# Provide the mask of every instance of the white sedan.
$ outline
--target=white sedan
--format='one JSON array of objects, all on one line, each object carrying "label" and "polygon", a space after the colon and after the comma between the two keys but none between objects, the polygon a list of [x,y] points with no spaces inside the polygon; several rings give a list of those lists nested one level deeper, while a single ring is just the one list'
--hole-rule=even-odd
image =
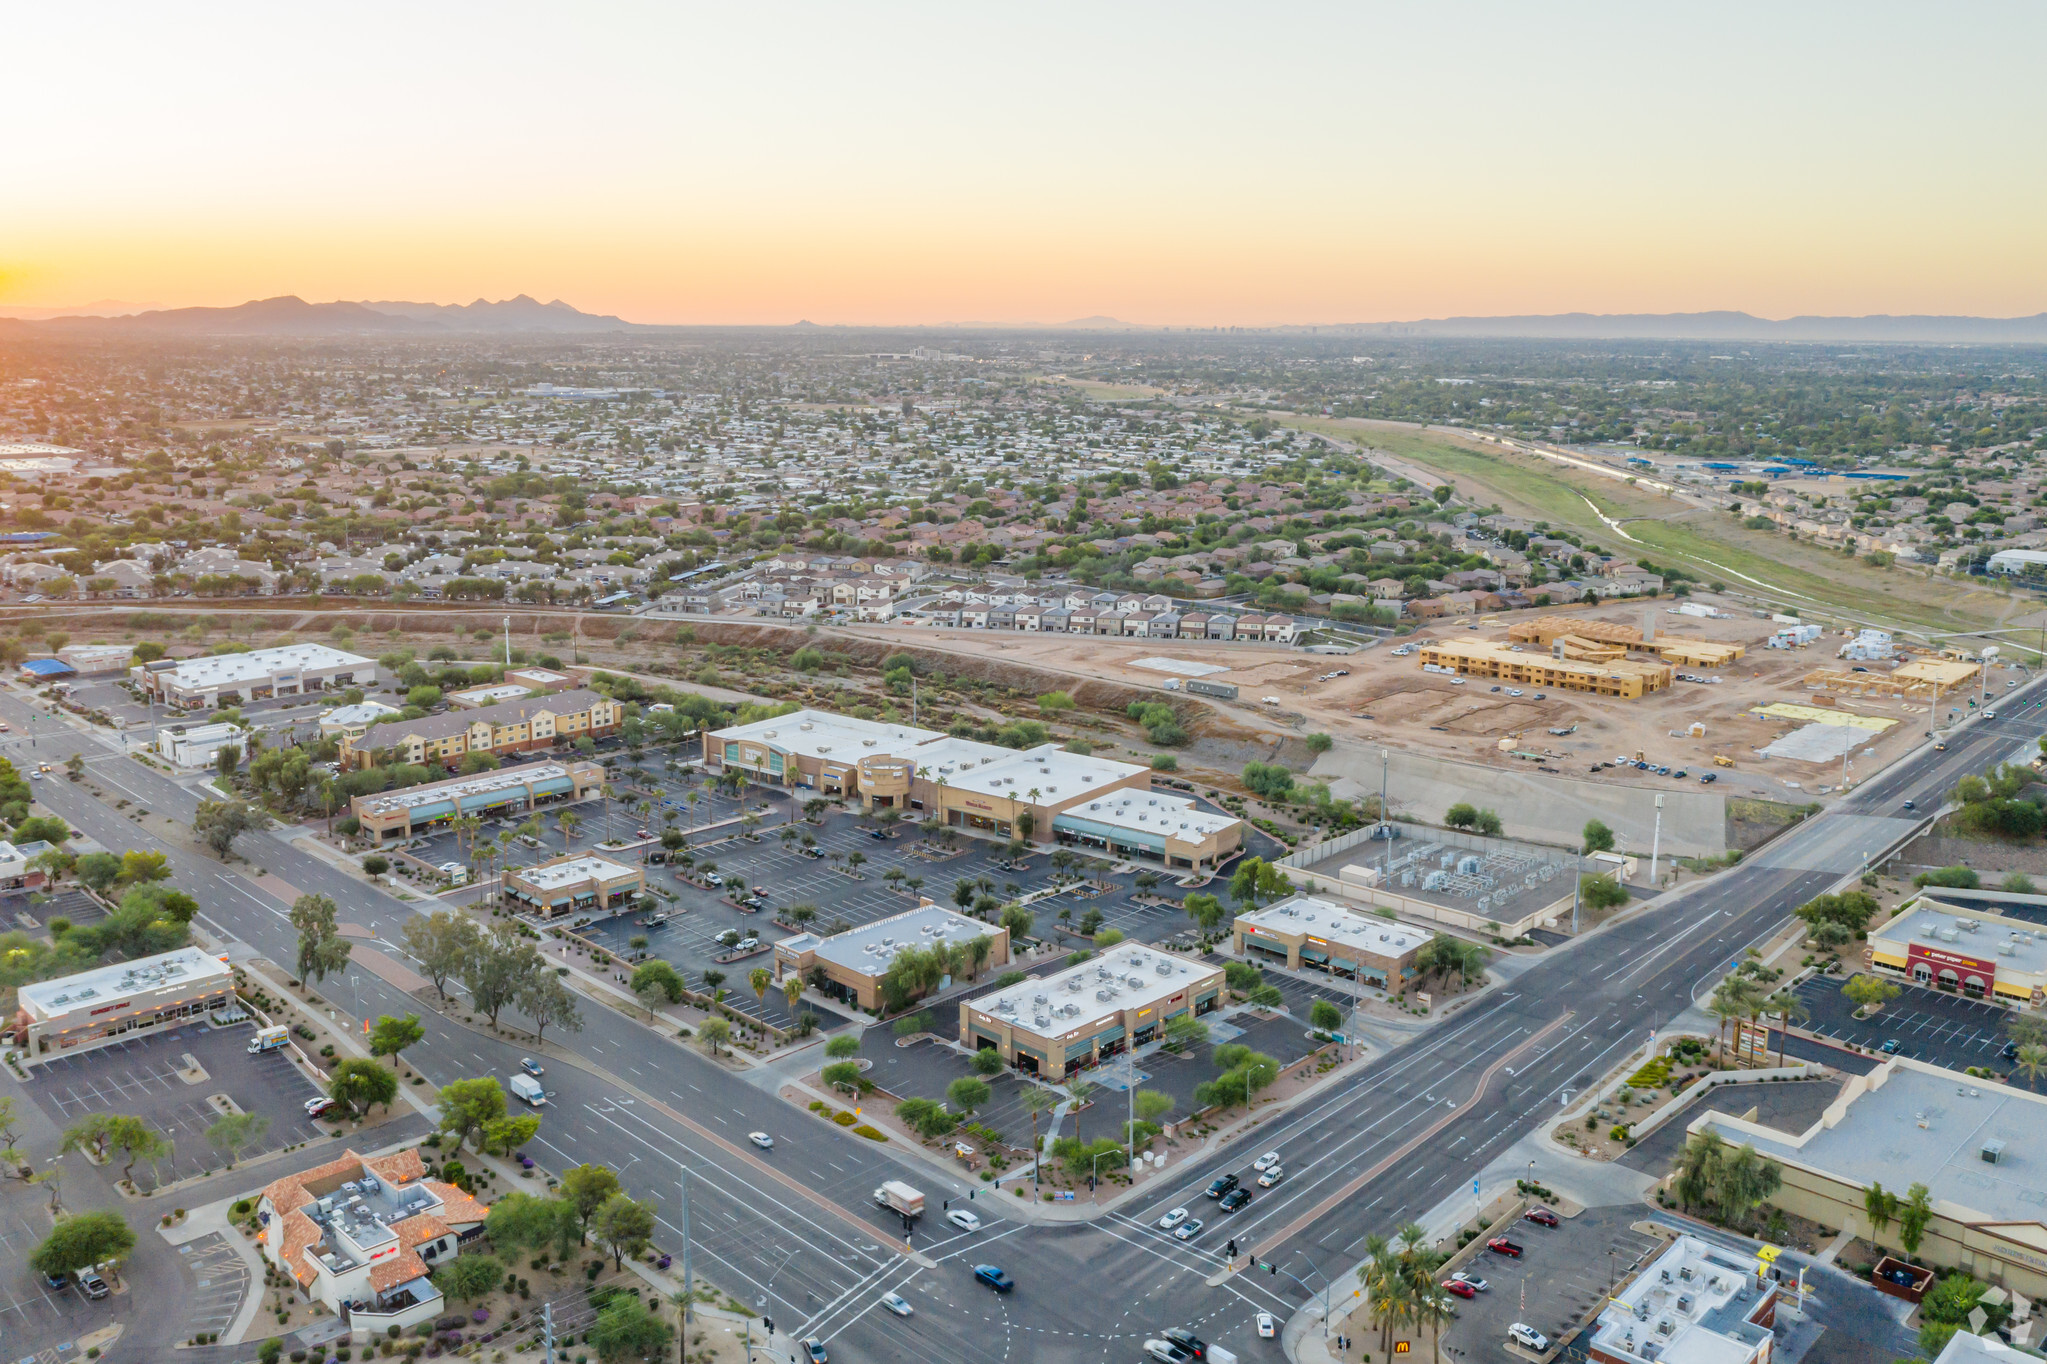
[{"label": "white sedan", "polygon": [[760,1131],[756,1131],[748,1133],[748,1140],[758,1148],[766,1150],[773,1147],[773,1138],[767,1133]]},{"label": "white sedan", "polygon": [[1273,1338],[1276,1334],[1276,1324],[1273,1315],[1267,1312],[1259,1312],[1256,1317],[1256,1327],[1257,1335],[1261,1338]]},{"label": "white sedan", "polygon": [[946,1213],[946,1219],[966,1232],[974,1232],[979,1230],[982,1224],[980,1219],[973,1213],[964,1209],[952,1209]]},{"label": "white sedan", "polygon": [[1268,1168],[1258,1176],[1257,1182],[1260,1187],[1269,1188],[1276,1186],[1284,1179],[1285,1173],[1282,1167],[1275,1165]]},{"label": "white sedan", "polygon": [[1281,1155],[1276,1151],[1268,1151],[1257,1158],[1253,1165],[1254,1170],[1261,1172],[1281,1164]]},{"label": "white sedan", "polygon": [[1189,1213],[1185,1207],[1178,1207],[1169,1211],[1158,1219],[1155,1225],[1158,1229],[1171,1231],[1187,1220]]},{"label": "white sedan", "polygon": [[898,1293],[887,1293],[880,1299],[881,1305],[894,1314],[900,1317],[908,1317],[914,1315],[914,1307]]}]

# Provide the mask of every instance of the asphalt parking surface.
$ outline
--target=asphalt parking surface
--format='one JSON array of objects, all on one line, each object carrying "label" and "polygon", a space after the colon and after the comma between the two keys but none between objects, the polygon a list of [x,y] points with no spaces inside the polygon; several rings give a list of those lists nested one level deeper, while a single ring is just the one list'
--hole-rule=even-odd
[{"label": "asphalt parking surface", "polygon": [[188,1340],[196,1334],[223,1332],[233,1321],[246,1298],[252,1279],[248,1268],[234,1247],[220,1234],[214,1233],[176,1247],[190,1282],[181,1304],[186,1323],[178,1338]]},{"label": "asphalt parking surface", "polygon": [[1998,1055],[2008,1039],[2003,1028],[2010,1011],[2001,1006],[1901,983],[1900,994],[1869,1019],[1857,1020],[1852,1016],[1856,1006],[1840,992],[1843,982],[1817,976],[1801,983],[1796,990],[1812,1017],[1797,1026],[1816,1037],[1839,1045],[1852,1044],[1870,1051],[1895,1038],[1899,1044],[1897,1054],[1960,1071],[1971,1066],[1987,1066],[2005,1074],[2011,1066]]},{"label": "asphalt parking surface", "polygon": [[[1630,1229],[1645,1214],[1640,1205],[1626,1204],[1585,1210],[1551,1230],[1529,1222],[1517,1222],[1504,1233],[1525,1252],[1517,1259],[1482,1249],[1463,1267],[1465,1272],[1488,1281],[1489,1289],[1470,1300],[1456,1300],[1457,1318],[1442,1332],[1444,1358],[1498,1358],[1511,1324],[1520,1320],[1543,1332],[1554,1343],[1569,1336],[1606,1299],[1610,1284],[1664,1244],[1661,1239]],[[1412,1337],[1416,1356],[1427,1347],[1426,1337]]]},{"label": "asphalt parking surface", "polygon": [[1829,1078],[1788,1082],[1760,1081],[1714,1087],[1710,1090],[1696,1086],[1691,1101],[1619,1158],[1620,1165],[1660,1177],[1670,1170],[1687,1137],[1686,1125],[1707,1109],[1738,1115],[1755,1109],[1757,1121],[1793,1136],[1803,1132],[1814,1124],[1840,1092],[1840,1081]]},{"label": "asphalt parking surface", "polygon": [[[255,1029],[247,1022],[222,1029],[193,1025],[53,1061],[36,1068],[28,1088],[38,1106],[62,1128],[92,1113],[113,1113],[140,1117],[171,1140],[175,1153],[157,1164],[155,1177],[148,1162],[137,1163],[133,1178],[145,1189],[220,1167],[227,1157],[208,1142],[205,1132],[221,1115],[206,1102],[208,1094],[225,1093],[245,1111],[268,1116],[271,1124],[258,1150],[244,1152],[242,1159],[321,1135],[324,1129],[304,1115],[303,1103],[321,1091],[280,1051],[250,1057],[244,1050]],[[177,1074],[187,1053],[197,1060],[210,1078],[190,1085]],[[102,1171],[109,1179],[117,1178],[124,1160],[117,1154]]]},{"label": "asphalt parking surface", "polygon": [[107,1325],[116,1318],[118,1298],[91,1302],[73,1286],[51,1291],[28,1265],[28,1254],[50,1233],[44,1191],[8,1180],[9,1188],[0,1198],[0,1284],[0,1347],[10,1360],[40,1360],[49,1351],[51,1360],[71,1353],[68,1345],[81,1335]]}]

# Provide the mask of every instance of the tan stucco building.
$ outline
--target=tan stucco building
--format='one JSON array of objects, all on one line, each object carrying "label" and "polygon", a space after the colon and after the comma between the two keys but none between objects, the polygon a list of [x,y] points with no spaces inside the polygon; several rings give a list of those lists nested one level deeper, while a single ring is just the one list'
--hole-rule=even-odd
[{"label": "tan stucco building", "polygon": [[376,765],[379,757],[413,765],[436,761],[453,767],[469,752],[496,754],[545,748],[586,737],[597,738],[615,732],[624,717],[623,705],[592,690],[575,690],[490,705],[477,709],[458,709],[413,720],[393,720],[375,724],[358,736],[342,740],[341,757],[345,766],[364,768]]},{"label": "tan stucco building", "polygon": [[829,937],[807,932],[775,943],[773,951],[777,980],[791,973],[810,979],[825,994],[870,1010],[881,1006],[879,983],[904,948],[929,948],[941,942],[956,946],[974,944],[979,938],[988,940],[987,956],[977,966],[968,965],[968,978],[1006,967],[1011,959],[1008,929],[963,916],[926,898],[917,907]]}]

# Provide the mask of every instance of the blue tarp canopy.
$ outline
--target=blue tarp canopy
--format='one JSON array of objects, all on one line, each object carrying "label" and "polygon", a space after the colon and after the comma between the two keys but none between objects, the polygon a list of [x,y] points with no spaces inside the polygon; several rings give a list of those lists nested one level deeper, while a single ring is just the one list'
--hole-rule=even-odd
[{"label": "blue tarp canopy", "polygon": [[22,665],[22,671],[33,676],[46,678],[73,675],[76,671],[72,666],[58,659],[51,658],[28,661]]}]

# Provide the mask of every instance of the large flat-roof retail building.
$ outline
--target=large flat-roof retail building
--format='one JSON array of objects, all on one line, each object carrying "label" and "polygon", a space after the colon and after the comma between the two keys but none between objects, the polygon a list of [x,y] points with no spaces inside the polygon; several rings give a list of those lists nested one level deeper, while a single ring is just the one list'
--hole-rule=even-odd
[{"label": "large flat-roof retail building", "polygon": [[375,661],[320,644],[296,644],[272,648],[178,660],[162,659],[130,668],[130,677],[140,689],[171,706],[188,709],[238,704],[275,697],[373,685],[378,680]]},{"label": "large flat-roof retail building", "polygon": [[352,798],[350,812],[358,821],[362,834],[381,844],[386,837],[405,838],[463,816],[523,814],[551,805],[581,800],[599,791],[606,780],[605,770],[594,762],[541,762],[522,765]]},{"label": "large flat-roof retail building", "polygon": [[508,900],[543,918],[582,913],[606,914],[628,907],[645,888],[644,870],[636,864],[621,862],[593,853],[571,853],[533,865],[505,872],[502,877],[503,894]]},{"label": "large flat-roof retail building", "polygon": [[1875,974],[1970,998],[1988,998],[2014,1007],[2033,1008],[2047,1001],[2047,929],[2035,922],[1970,910],[1959,910],[1923,899],[1918,905],[1868,931],[1864,958]]},{"label": "large flat-roof retail building", "polygon": [[1312,969],[1347,979],[1353,977],[1396,993],[1413,977],[1415,957],[1434,935],[1429,931],[1382,918],[1357,914],[1331,901],[1309,896],[1296,896],[1235,918],[1232,934],[1237,955],[1271,960],[1295,970]]},{"label": "large flat-roof retail building", "polygon": [[933,811],[944,825],[1004,840],[1023,834],[1038,843],[1063,842],[1124,856],[1151,857],[1170,867],[1215,867],[1242,847],[1242,821],[1204,808],[1190,799],[1152,791],[1149,767],[1067,752],[1053,743],[1019,751],[911,727],[808,710],[703,735],[705,763],[746,773],[757,781],[861,800],[862,807]]},{"label": "large flat-roof retail building", "polygon": [[164,954],[96,968],[59,979],[24,985],[17,990],[18,1009],[12,1026],[13,1042],[24,1064],[32,1066],[182,1024],[228,1002],[235,992],[232,971],[222,959],[193,946]]},{"label": "large flat-roof retail building", "polygon": [[773,951],[777,980],[790,972],[808,979],[825,994],[870,1010],[881,1004],[880,981],[895,960],[907,948],[930,948],[942,942],[951,946],[970,945],[983,938],[988,940],[987,956],[977,965],[969,965],[965,974],[970,977],[1006,966],[1011,961],[1008,929],[974,920],[926,899],[918,907],[830,936],[808,932],[776,942]]},{"label": "large flat-roof retail building", "polygon": [[1690,1133],[1713,1129],[1732,1144],[1746,1143],[1783,1166],[1782,1184],[1770,1203],[1829,1227],[1854,1227],[1865,1240],[1903,1256],[1897,1220],[1880,1229],[1870,1226],[1865,1210],[1866,1192],[1877,1183],[1901,1196],[1916,1183],[1927,1186],[1933,1211],[1916,1254],[1927,1265],[1958,1269],[2032,1299],[2047,1297],[2047,1096],[1895,1056],[1867,1074],[1848,1077],[1835,1100],[1809,1129],[1796,1135],[1719,1111],[1706,1111],[1687,1125]]},{"label": "large flat-roof retail building", "polygon": [[1080,964],[960,1003],[959,1038],[972,1049],[993,1049],[1018,1069],[1056,1080],[1159,1037],[1166,1021],[1181,1014],[1203,1015],[1218,1006],[1224,979],[1222,968],[1136,943],[1124,943]]}]

